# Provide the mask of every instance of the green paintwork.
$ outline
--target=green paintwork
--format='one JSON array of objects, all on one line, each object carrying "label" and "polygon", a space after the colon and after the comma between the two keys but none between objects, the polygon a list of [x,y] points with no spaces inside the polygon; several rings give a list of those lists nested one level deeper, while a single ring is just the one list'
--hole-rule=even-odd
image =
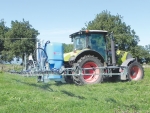
[{"label": "green paintwork", "polygon": [[75,50],[73,51],[74,52],[64,53],[64,60],[65,62],[70,61],[68,60],[72,57],[75,57],[79,54],[84,51],[88,50],[90,49],[84,49],[82,50]]},{"label": "green paintwork", "polygon": [[[124,61],[125,61],[128,54],[128,52],[119,50],[117,50],[116,53],[119,58],[118,57],[117,64],[121,65]],[[64,55],[64,61],[67,62],[68,62],[71,57],[75,57],[82,52],[88,49],[84,49],[82,50],[77,50],[72,52],[66,53]]]},{"label": "green paintwork", "polygon": [[84,50],[78,50],[76,51],[71,52],[67,53],[64,53],[64,61],[67,61],[65,62],[70,61],[68,60],[72,57],[75,57],[82,51]]}]

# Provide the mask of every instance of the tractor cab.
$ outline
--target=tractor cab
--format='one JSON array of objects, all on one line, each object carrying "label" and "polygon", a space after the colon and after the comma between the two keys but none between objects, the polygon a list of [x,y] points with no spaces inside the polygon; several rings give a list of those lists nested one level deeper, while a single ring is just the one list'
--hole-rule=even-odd
[{"label": "tractor cab", "polygon": [[74,45],[74,50],[77,50],[90,49],[95,51],[102,55],[105,60],[106,58],[106,39],[105,37],[107,33],[107,31],[101,30],[84,30],[77,32],[70,35],[70,39],[71,38]]}]

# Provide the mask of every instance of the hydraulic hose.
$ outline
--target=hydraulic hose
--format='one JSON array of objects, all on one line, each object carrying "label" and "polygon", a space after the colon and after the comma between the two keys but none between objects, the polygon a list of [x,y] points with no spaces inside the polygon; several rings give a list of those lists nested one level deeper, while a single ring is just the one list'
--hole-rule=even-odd
[{"label": "hydraulic hose", "polygon": [[[47,54],[45,50],[45,49],[48,43],[49,45],[50,41],[47,41],[45,44],[44,49],[42,48],[37,48],[34,50],[34,54],[36,57],[36,52],[38,49],[42,49],[40,50],[44,51],[44,53],[46,57],[45,61],[44,62],[44,66],[48,58]],[[37,59],[38,61],[37,56],[35,60],[37,61]]]},{"label": "hydraulic hose", "polygon": [[[42,49],[40,50],[44,51],[44,53],[46,57],[45,61],[44,62],[44,66],[48,58],[46,51],[42,48],[36,48],[34,51],[34,55],[36,56],[36,51],[39,49]],[[38,61],[37,56],[35,59],[35,61]]]}]

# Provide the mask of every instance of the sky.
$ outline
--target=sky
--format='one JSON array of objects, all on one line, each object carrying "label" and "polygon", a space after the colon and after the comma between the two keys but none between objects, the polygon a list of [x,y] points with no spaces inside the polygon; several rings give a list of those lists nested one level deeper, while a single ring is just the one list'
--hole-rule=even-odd
[{"label": "sky", "polygon": [[105,10],[110,11],[111,14],[114,15],[120,14],[119,15],[123,16],[123,20],[126,24],[131,26],[131,29],[134,29],[137,35],[139,36],[140,40],[139,45],[145,46],[146,45],[150,44],[150,0],[0,0],[0,19],[4,19],[5,23],[6,21],[6,26],[11,27],[11,21],[15,21],[16,20],[21,21],[24,19],[25,21],[29,21],[33,28],[34,28],[39,31],[40,35],[38,37],[41,41],[45,41],[49,40],[52,42],[71,43],[71,38],[70,40],[69,35],[80,30],[81,30],[81,28],[85,27],[85,23],[87,23],[90,21],[94,20],[97,14],[98,14]]}]

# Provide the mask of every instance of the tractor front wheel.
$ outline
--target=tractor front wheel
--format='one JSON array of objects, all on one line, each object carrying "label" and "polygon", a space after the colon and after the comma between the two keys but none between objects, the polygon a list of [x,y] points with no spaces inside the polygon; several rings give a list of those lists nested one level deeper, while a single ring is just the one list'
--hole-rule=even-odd
[{"label": "tractor front wheel", "polygon": [[73,76],[73,81],[74,79],[75,84],[80,85],[89,84],[93,84],[100,83],[102,80],[102,76],[101,74],[103,73],[102,69],[97,68],[100,67],[104,66],[103,65],[100,60],[96,57],[88,55],[89,56],[85,56],[79,59],[77,63],[78,63],[81,68],[90,68],[92,69],[85,70],[80,73],[84,74],[81,76]]},{"label": "tractor front wheel", "polygon": [[139,63],[135,61],[136,62],[131,63],[129,66],[129,70],[128,74],[129,80],[137,81],[140,80],[144,77],[144,72],[143,68]]}]

